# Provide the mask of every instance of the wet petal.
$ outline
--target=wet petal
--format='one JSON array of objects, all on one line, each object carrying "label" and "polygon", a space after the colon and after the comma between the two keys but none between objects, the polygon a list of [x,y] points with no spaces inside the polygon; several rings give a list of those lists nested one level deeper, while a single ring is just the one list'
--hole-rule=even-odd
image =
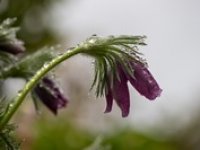
[{"label": "wet petal", "polygon": [[127,83],[127,79],[122,69],[118,68],[119,69],[118,74],[119,72],[120,81],[117,79],[114,80],[113,85],[113,96],[116,102],[120,108],[122,112],[122,117],[127,117],[129,113],[130,109],[130,98],[129,91]]},{"label": "wet petal", "polygon": [[57,87],[53,81],[54,80],[52,80],[47,77],[44,77],[42,81],[44,85],[48,87],[54,94],[55,97],[59,100],[60,100],[58,104],[58,108],[61,108],[65,106],[68,101],[61,92],[59,88]]},{"label": "wet petal", "polygon": [[142,95],[149,99],[149,100],[153,100],[160,95],[162,91],[159,86],[158,84],[152,75],[149,71],[144,65],[137,63],[133,63],[134,74],[134,78],[130,76],[128,76],[128,78],[133,87]]}]

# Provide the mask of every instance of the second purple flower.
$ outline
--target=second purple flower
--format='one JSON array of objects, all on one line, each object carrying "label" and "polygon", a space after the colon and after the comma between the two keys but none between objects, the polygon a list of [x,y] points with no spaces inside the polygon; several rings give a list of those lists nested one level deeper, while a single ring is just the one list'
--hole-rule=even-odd
[{"label": "second purple flower", "polygon": [[57,87],[53,81],[47,77],[44,77],[41,82],[37,85],[36,86],[33,91],[35,96],[43,103],[55,114],[57,114],[58,109],[65,107],[68,102],[67,98],[63,95],[59,88]]}]

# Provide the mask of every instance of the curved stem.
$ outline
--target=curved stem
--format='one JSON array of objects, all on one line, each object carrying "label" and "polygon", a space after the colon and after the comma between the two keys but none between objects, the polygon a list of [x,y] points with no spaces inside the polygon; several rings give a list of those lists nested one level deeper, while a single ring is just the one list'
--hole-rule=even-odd
[{"label": "curved stem", "polygon": [[82,47],[77,47],[73,49],[68,51],[63,54],[58,56],[48,63],[43,66],[27,83],[20,93],[18,94],[13,103],[10,104],[8,110],[3,116],[0,121],[0,129],[1,131],[4,127],[6,125],[17,110],[31,89],[36,85],[38,81],[44,77],[44,75],[56,66],[65,60],[75,55],[84,51],[85,49]]}]

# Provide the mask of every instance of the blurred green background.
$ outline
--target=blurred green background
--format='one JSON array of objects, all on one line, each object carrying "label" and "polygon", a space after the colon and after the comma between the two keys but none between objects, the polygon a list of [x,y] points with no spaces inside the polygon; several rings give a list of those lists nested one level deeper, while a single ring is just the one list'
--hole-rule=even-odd
[{"label": "blurred green background", "polygon": [[[90,101],[95,99],[93,93],[88,96],[89,87],[90,81],[86,78],[85,80],[84,76],[79,78],[84,82],[80,83],[73,78],[68,78],[68,87],[63,90],[70,94],[71,103],[66,110],[60,112],[58,116],[54,116],[44,108],[42,108],[42,114],[37,114],[34,110],[33,104],[30,99],[25,103],[14,120],[18,123],[17,136],[22,144],[22,149],[29,150],[100,150],[181,150],[196,150],[200,149],[200,132],[199,113],[198,111],[190,117],[190,121],[182,126],[177,125],[178,121],[178,118],[164,116],[164,120],[168,120],[168,124],[160,124],[160,128],[156,127],[151,129],[140,129],[134,128],[130,122],[126,124],[127,120],[123,119],[116,120],[115,117],[106,114],[102,114],[103,106],[96,101]],[[34,51],[46,45],[51,45],[62,44],[62,40],[66,42],[70,39],[70,35],[64,39],[55,31],[51,25],[54,20],[47,17],[54,5],[63,1],[61,0],[0,0],[0,19],[1,21],[8,17],[17,17],[18,19],[15,25],[22,27],[17,36],[24,41],[28,52]],[[90,118],[84,113],[88,106],[96,108],[92,105],[99,105],[98,113],[102,113],[101,118],[99,118],[95,115]],[[73,73],[69,73],[72,68],[76,70],[76,61],[78,58],[73,61],[71,67],[66,64],[65,72],[73,77]],[[62,67],[58,69],[58,74],[63,72]],[[88,113],[93,116],[94,110]]]}]

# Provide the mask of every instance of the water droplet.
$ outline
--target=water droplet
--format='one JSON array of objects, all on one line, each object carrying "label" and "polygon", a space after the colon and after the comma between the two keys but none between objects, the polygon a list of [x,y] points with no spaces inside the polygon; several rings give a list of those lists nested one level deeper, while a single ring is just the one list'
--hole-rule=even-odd
[{"label": "water droplet", "polygon": [[49,64],[50,63],[44,63],[43,68],[47,68]]},{"label": "water droplet", "polygon": [[52,70],[49,74],[50,78],[54,80],[56,78],[55,74],[55,70]]},{"label": "water droplet", "polygon": [[94,38],[90,38],[92,39],[89,39],[88,43],[94,44],[97,40]]},{"label": "water droplet", "polygon": [[14,106],[13,102],[12,104],[11,102],[9,105],[10,108]]},{"label": "water droplet", "polygon": [[36,110],[37,114],[40,115],[42,114],[42,111],[40,110]]}]

